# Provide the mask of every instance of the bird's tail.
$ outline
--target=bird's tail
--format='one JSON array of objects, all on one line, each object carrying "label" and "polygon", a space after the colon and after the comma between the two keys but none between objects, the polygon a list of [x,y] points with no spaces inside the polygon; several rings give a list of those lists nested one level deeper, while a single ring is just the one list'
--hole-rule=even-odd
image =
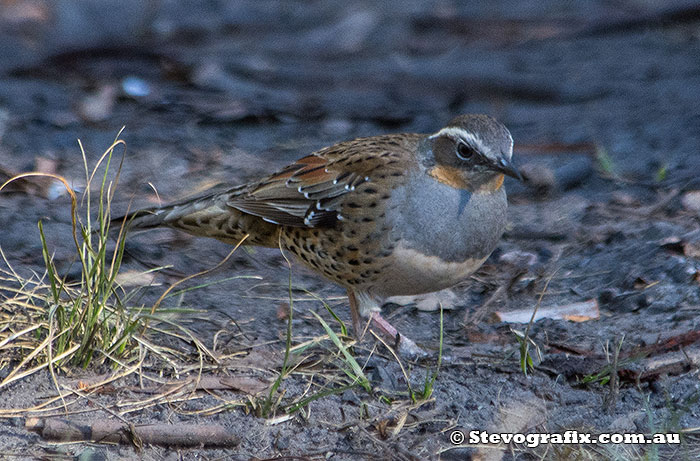
[{"label": "bird's tail", "polygon": [[144,230],[156,228],[162,226],[165,222],[161,213],[158,212],[162,209],[156,207],[152,207],[138,210],[110,219],[109,224],[110,230],[120,229],[122,226],[129,231],[136,230]]},{"label": "bird's tail", "polygon": [[117,217],[110,220],[110,228],[121,228],[122,224],[129,231],[147,230],[162,227],[172,227],[179,228],[178,223],[189,216],[194,215],[206,209],[216,205],[215,194],[210,194],[174,203],[159,207],[152,207],[140,209]]},{"label": "bird's tail", "polygon": [[156,207],[141,209],[126,214],[110,220],[110,228],[115,230],[125,228],[127,232],[152,229],[162,227],[168,227],[181,230],[193,235],[214,238],[232,244],[236,244],[247,237],[246,244],[273,247],[278,245],[278,226],[264,221],[260,218],[241,211],[227,205],[230,196],[238,192],[235,188],[219,193],[211,193],[161,207]]}]

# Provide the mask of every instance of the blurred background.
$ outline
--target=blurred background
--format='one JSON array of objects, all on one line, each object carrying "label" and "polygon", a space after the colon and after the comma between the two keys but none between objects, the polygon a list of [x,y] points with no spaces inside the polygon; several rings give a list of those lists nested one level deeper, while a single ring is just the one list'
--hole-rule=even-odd
[{"label": "blurred background", "polygon": [[[697,402],[700,249],[700,2],[675,0],[517,0],[483,1],[207,0],[0,0],[0,183],[20,172],[38,171],[63,175],[79,192],[86,183],[79,138],[91,169],[121,130],[127,149],[113,207],[117,211],[175,200],[222,183],[241,184],[320,148],[345,139],[401,131],[434,132],[458,114],[478,112],[495,116],[509,128],[515,140],[514,161],[527,176],[524,185],[507,178],[510,224],[501,244],[477,275],[453,292],[453,309],[445,313],[445,348],[458,365],[441,368],[433,403],[412,410],[400,438],[380,443],[362,433],[324,427],[342,408],[354,415],[364,394],[350,392],[314,402],[314,416],[303,423],[274,426],[232,410],[224,417],[255,433],[242,446],[250,453],[290,453],[298,440],[310,453],[323,443],[356,452],[373,450],[381,460],[410,446],[421,460],[447,446],[447,428],[498,428],[503,432],[583,427],[610,432],[650,432],[700,426]],[[247,352],[253,343],[279,349],[286,325],[287,266],[277,251],[237,252],[225,273],[209,274],[216,284],[178,297],[178,304],[206,310],[206,319],[191,324],[207,345],[217,330],[235,338],[225,346]],[[58,268],[79,279],[71,234],[70,203],[61,183],[37,178],[13,182],[0,193],[0,248],[20,273],[44,272],[37,223],[41,218]],[[157,266],[169,264],[182,276],[214,266],[232,249],[227,245],[166,230],[132,240],[137,253]],[[621,377],[619,404],[610,411],[601,410],[607,386],[581,387],[579,377],[598,373],[610,358],[600,352],[624,338],[623,355],[644,346],[684,344],[671,370],[645,362]],[[492,319],[495,310],[527,311],[540,302],[553,309],[579,302],[592,307],[581,323],[550,319],[534,324],[530,334],[546,354],[540,370],[527,377],[518,373],[517,344],[509,323]],[[436,349],[439,315],[417,308],[387,309],[390,320],[428,348]],[[344,291],[295,266],[294,285],[330,300],[347,321]],[[404,391],[401,370],[387,357],[367,363],[373,385]],[[323,334],[308,309],[327,315],[320,302],[300,303],[293,333],[307,339]],[[157,285],[143,299],[155,298],[177,278],[160,274],[130,282],[132,286]],[[125,258],[126,273],[143,273],[143,266]],[[221,279],[227,274],[263,277],[262,281]],[[303,390],[307,384],[295,375],[285,383]],[[23,441],[24,429],[13,427],[13,437]],[[466,459],[466,451],[453,451],[453,459]],[[281,362],[277,356],[264,362],[273,368]],[[614,459],[638,459],[623,453]],[[153,417],[171,418],[168,410]]]},{"label": "blurred background", "polygon": [[[700,135],[700,2],[631,0],[572,2],[553,0],[474,2],[442,0],[353,1],[273,0],[227,1],[0,0],[0,181],[20,172],[35,170],[62,174],[79,190],[86,183],[77,139],[81,139],[91,166],[121,130],[128,147],[116,203],[123,209],[132,198],[140,206],[184,197],[220,183],[241,183],[334,142],[392,131],[433,132],[458,114],[474,112],[496,116],[511,130],[515,140],[515,159],[530,181],[524,186],[507,179],[511,201],[539,201],[554,191],[575,191],[578,197],[605,200],[626,180],[622,203],[653,203],[658,186],[698,190]],[[11,187],[53,200],[64,194],[62,185],[48,180],[16,182]],[[50,202],[32,201],[24,216],[32,224],[47,213],[58,221],[57,235],[68,222]],[[6,220],[5,247],[24,247],[26,221]],[[565,222],[572,209],[568,206],[561,210]],[[691,208],[700,206],[692,196],[687,202]],[[6,212],[13,216],[15,203]]]},{"label": "blurred background", "polygon": [[[123,125],[132,154],[141,157],[147,151],[158,149],[157,170],[137,168],[167,192],[167,176],[203,167],[211,156],[221,155],[224,168],[237,151],[294,158],[332,141],[387,131],[432,131],[459,113],[486,112],[502,120],[513,132],[517,145],[594,144],[604,146],[621,171],[639,178],[651,178],[662,166],[669,172],[698,165],[690,159],[698,150],[700,82],[699,39],[700,6],[698,2],[633,0],[569,2],[555,0],[478,2],[440,0],[362,1],[224,1],[0,0],[0,146],[4,168],[26,170],[37,155],[50,158],[65,168],[80,136],[93,156],[103,149]],[[159,160],[173,156],[173,163],[162,164]]]}]

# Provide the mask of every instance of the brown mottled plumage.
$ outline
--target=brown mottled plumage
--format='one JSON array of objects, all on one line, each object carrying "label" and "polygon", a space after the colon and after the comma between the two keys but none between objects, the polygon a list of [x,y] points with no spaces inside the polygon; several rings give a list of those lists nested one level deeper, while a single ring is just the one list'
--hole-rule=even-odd
[{"label": "brown mottled plumage", "polygon": [[[247,234],[245,244],[272,247],[281,245],[311,268],[348,290],[355,329],[359,329],[359,316],[371,316],[383,330],[393,335],[398,333],[378,313],[381,301],[388,296],[424,293],[448,287],[462,280],[479,267],[494,248],[504,229],[506,204],[502,174],[520,177],[511,163],[512,139],[504,126],[486,115],[459,116],[434,135],[410,134],[391,134],[346,141],[320,150],[256,182],[159,208],[138,211],[132,214],[130,228],[170,227],[236,244]],[[411,341],[402,336],[403,342],[412,347]]]}]

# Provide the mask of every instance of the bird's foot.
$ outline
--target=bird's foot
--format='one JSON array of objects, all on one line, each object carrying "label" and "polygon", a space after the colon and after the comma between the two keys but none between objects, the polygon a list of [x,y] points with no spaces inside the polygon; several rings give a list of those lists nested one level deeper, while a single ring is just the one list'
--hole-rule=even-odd
[{"label": "bird's foot", "polygon": [[[348,295],[354,331],[357,339],[362,340],[370,324],[374,323],[381,334],[389,339],[387,343],[403,357],[410,360],[414,360],[427,357],[429,354],[422,349],[412,340],[406,336],[398,332],[399,331],[378,313],[379,307],[374,299],[365,293],[360,292],[359,295],[348,289]],[[370,318],[363,329],[360,312],[368,312]],[[365,307],[361,310],[359,306]]]},{"label": "bird's foot", "polygon": [[451,289],[445,289],[440,291],[418,295],[400,296],[394,296],[387,298],[385,302],[397,304],[401,306],[414,305],[420,311],[430,312],[440,310],[441,306],[443,310],[449,310],[454,309],[459,302],[459,298]]},{"label": "bird's foot", "polygon": [[430,355],[420,347],[411,339],[403,334],[399,333],[397,329],[381,316],[379,312],[373,312],[371,315],[371,320],[385,336],[387,336],[392,339],[393,343],[390,344],[397,352],[401,356],[407,359],[412,360],[421,359]]}]

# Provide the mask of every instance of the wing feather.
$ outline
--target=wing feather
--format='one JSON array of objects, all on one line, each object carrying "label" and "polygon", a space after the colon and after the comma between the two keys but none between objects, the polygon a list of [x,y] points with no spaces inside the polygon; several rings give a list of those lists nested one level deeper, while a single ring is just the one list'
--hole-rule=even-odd
[{"label": "wing feather", "polygon": [[242,194],[232,196],[227,203],[227,205],[249,214],[261,217],[267,221],[277,224],[298,227],[308,227],[331,226],[338,220],[338,207],[342,201],[336,201],[333,207],[325,206],[321,207],[317,206],[322,200],[341,197],[349,192],[348,181],[357,181],[357,174],[346,174],[337,168],[332,168],[326,159],[314,154],[301,159],[277,173],[258,183]]},{"label": "wing feather", "polygon": [[276,224],[295,227],[328,227],[343,219],[341,210],[348,194],[353,194],[356,188],[366,182],[370,182],[373,175],[382,170],[386,173],[380,178],[396,177],[390,174],[400,170],[398,158],[402,159],[407,167],[406,158],[412,158],[410,151],[415,148],[421,135],[403,135],[405,139],[400,142],[388,137],[363,138],[329,147],[300,159],[276,173],[229,196],[226,205]]}]

